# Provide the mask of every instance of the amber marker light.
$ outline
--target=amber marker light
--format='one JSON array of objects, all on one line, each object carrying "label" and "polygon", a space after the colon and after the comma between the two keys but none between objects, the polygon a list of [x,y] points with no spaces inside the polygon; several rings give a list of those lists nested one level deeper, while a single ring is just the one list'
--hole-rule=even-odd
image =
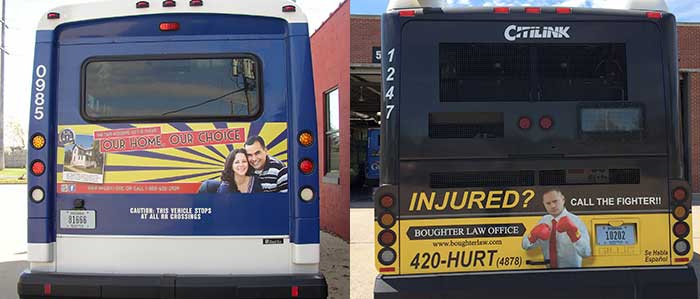
[{"label": "amber marker light", "polygon": [[389,212],[384,212],[386,213],[381,214],[379,218],[379,223],[382,227],[387,228],[393,226],[395,223],[395,219],[393,215]]},{"label": "amber marker light", "polygon": [[42,134],[36,133],[38,134],[33,135],[32,140],[32,145],[34,149],[39,150],[43,148],[45,146],[46,142],[45,138]]},{"label": "amber marker light", "polygon": [[312,145],[314,140],[314,139],[311,133],[307,132],[301,132],[303,133],[299,134],[299,143],[304,146],[307,147]]},{"label": "amber marker light", "polygon": [[678,220],[682,220],[686,218],[687,216],[687,209],[683,206],[676,206],[678,207],[674,208],[673,213],[674,217]]}]

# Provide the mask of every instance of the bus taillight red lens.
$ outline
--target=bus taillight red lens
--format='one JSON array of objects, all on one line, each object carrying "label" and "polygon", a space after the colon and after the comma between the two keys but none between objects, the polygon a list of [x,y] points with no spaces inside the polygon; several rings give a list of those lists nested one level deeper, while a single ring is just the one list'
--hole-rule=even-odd
[{"label": "bus taillight red lens", "polygon": [[572,14],[572,9],[570,8],[563,7],[559,7],[555,9],[555,10],[557,14]]},{"label": "bus taillight red lens", "polygon": [[661,19],[662,17],[662,13],[660,12],[647,12],[646,14],[648,18],[653,19]]},{"label": "bus taillight red lens", "polygon": [[541,118],[539,122],[541,128],[545,130],[551,129],[553,125],[553,119],[549,116],[545,116]]},{"label": "bus taillight red lens", "polygon": [[686,207],[682,206],[677,206],[673,211],[673,213],[674,217],[678,220],[684,220],[687,216],[688,211]]},{"label": "bus taillight red lens", "polygon": [[162,6],[165,7],[175,7],[176,5],[176,1],[172,0],[166,0],[162,2]]},{"label": "bus taillight red lens", "polygon": [[380,226],[384,228],[388,228],[394,225],[395,223],[395,218],[393,214],[389,212],[384,212],[386,213],[382,213],[379,218],[379,222]]},{"label": "bus taillight red lens", "polygon": [[282,11],[287,13],[292,12],[296,12],[296,7],[293,5],[285,5],[287,6],[283,6]]},{"label": "bus taillight red lens", "polygon": [[300,171],[304,174],[309,174],[313,171],[314,167],[314,163],[309,160],[303,160],[299,165],[299,167]]},{"label": "bus taillight red lens", "polygon": [[32,162],[31,169],[32,173],[36,176],[39,176],[43,174],[45,170],[45,164],[41,161],[37,160],[37,161]]},{"label": "bus taillight red lens", "polygon": [[521,117],[518,122],[520,129],[526,130],[530,128],[532,125],[532,121],[527,117]]},{"label": "bus taillight red lens", "polygon": [[201,0],[191,0],[189,3],[190,6],[203,6],[203,1]]},{"label": "bus taillight red lens", "polygon": [[537,7],[526,7],[525,9],[525,13],[530,14],[540,14],[541,12],[541,8]]},{"label": "bus taillight red lens", "polygon": [[675,241],[673,248],[674,248],[674,252],[679,255],[687,255],[690,250],[690,246],[689,242],[683,239],[682,239]]},{"label": "bus taillight red lens", "polygon": [[396,240],[396,235],[393,231],[389,230],[384,230],[379,234],[379,238],[378,240],[381,246],[390,246],[394,244]]},{"label": "bus taillight red lens", "polygon": [[176,31],[180,29],[180,24],[176,22],[163,22],[165,23],[160,23],[159,27],[161,31]]},{"label": "bus taillight red lens", "polygon": [[677,187],[673,192],[673,196],[675,200],[680,201],[685,200],[687,196],[687,193],[685,189],[681,187]]},{"label": "bus taillight red lens", "polygon": [[140,1],[136,3],[136,8],[148,8],[150,6],[149,2],[145,1]]},{"label": "bus taillight red lens", "polygon": [[307,147],[313,144],[313,136],[311,133],[307,132],[302,132],[299,136],[299,143],[302,145]]},{"label": "bus taillight red lens", "polygon": [[394,198],[388,195],[384,195],[380,200],[380,204],[383,208],[387,208],[387,209],[392,207],[394,203]]},{"label": "bus taillight red lens", "polygon": [[494,13],[497,14],[508,14],[510,13],[510,9],[507,7],[495,7],[493,10]]},{"label": "bus taillight red lens", "polygon": [[689,226],[687,223],[683,222],[679,222],[675,224],[674,223],[673,230],[674,234],[676,237],[683,238],[687,236],[690,230]]}]

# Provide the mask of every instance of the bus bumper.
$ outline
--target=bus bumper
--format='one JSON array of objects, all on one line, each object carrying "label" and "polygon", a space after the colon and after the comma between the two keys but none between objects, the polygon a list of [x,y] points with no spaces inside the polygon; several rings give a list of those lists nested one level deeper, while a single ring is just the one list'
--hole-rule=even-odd
[{"label": "bus bumper", "polygon": [[323,274],[236,276],[166,276],[144,275],[105,275],[38,273],[23,272],[18,282],[18,294],[21,299],[56,298],[131,298],[148,299],[152,298],[165,299],[210,298],[327,298],[327,285]]},{"label": "bus bumper", "polygon": [[494,299],[517,298],[527,298],[608,299],[653,299],[664,298],[683,299],[698,298],[698,282],[693,267],[680,267],[660,269],[592,270],[584,271],[546,271],[538,272],[498,274],[491,273],[469,274],[378,276],[375,281],[374,299],[415,298],[485,298]]}]

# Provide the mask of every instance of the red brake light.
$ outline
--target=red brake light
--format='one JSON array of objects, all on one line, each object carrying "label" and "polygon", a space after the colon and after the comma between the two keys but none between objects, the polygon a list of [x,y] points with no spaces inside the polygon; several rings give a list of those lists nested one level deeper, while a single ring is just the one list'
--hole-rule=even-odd
[{"label": "red brake light", "polygon": [[201,0],[191,0],[189,3],[190,6],[203,6],[203,1]]},{"label": "red brake light", "polygon": [[494,13],[497,14],[509,14],[510,12],[510,11],[509,7],[495,7],[493,10]]},{"label": "red brake light", "polygon": [[293,5],[285,5],[284,7],[283,5],[282,11],[285,12],[296,12],[296,7]]},{"label": "red brake light", "polygon": [[685,189],[681,187],[677,188],[673,191],[673,196],[675,200],[680,201],[685,200],[687,196],[687,193]]},{"label": "red brake light", "polygon": [[60,17],[60,13],[52,12],[51,12],[47,14],[47,18],[50,19],[59,19]]},{"label": "red brake light", "polygon": [[662,13],[660,12],[647,12],[646,14],[648,18],[653,19],[661,19],[662,17]]},{"label": "red brake light", "polygon": [[180,29],[180,27],[179,23],[175,22],[163,22],[165,23],[160,23],[159,27],[161,31],[176,31]]},{"label": "red brake light", "polygon": [[687,236],[690,230],[689,225],[684,222],[677,222],[673,227],[673,231],[676,237],[683,238]]},{"label": "red brake light", "polygon": [[176,1],[172,0],[166,0],[162,2],[162,6],[165,7],[175,7],[176,5]]},{"label": "red brake light", "polygon": [[51,284],[49,283],[45,283],[43,286],[44,295],[51,295]]},{"label": "red brake light", "polygon": [[304,160],[299,164],[299,168],[303,174],[309,174],[313,171],[314,167],[314,163],[309,160]]},{"label": "red brake light", "polygon": [[519,120],[518,124],[520,128],[521,129],[526,130],[530,128],[532,124],[531,125],[531,120],[527,117],[521,117]]},{"label": "red brake light", "polygon": [[149,2],[145,1],[140,1],[136,3],[136,8],[148,8],[150,6]]},{"label": "red brake light", "polygon": [[540,14],[541,12],[541,8],[537,7],[526,7],[525,9],[525,13],[530,14]]},{"label": "red brake light", "polygon": [[43,162],[39,160],[37,160],[33,162],[31,168],[32,173],[36,176],[39,176],[43,174],[45,170],[45,166]]},{"label": "red brake light", "polygon": [[416,14],[415,10],[402,10],[400,11],[399,12],[399,16],[404,17],[414,17]]},{"label": "red brake light", "polygon": [[390,196],[388,195],[386,195],[382,197],[380,201],[380,205],[384,208],[390,208],[392,207],[394,203],[394,199]]},{"label": "red brake light", "polygon": [[571,8],[559,7],[555,9],[555,10],[557,14],[572,14],[572,10]]},{"label": "red brake light", "polygon": [[546,130],[550,129],[553,125],[553,119],[549,116],[544,116],[540,119],[539,123],[541,128],[545,130]]},{"label": "red brake light", "polygon": [[299,295],[299,287],[297,286],[292,286],[291,289],[291,297],[298,297]]}]

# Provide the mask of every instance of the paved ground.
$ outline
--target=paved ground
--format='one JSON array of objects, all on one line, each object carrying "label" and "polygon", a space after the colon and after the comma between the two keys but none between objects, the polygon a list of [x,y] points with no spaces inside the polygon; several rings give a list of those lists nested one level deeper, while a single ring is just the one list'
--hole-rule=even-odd
[{"label": "paved ground", "polygon": [[[26,236],[27,232],[26,225],[27,213],[25,197],[27,190],[25,185],[0,185],[0,212],[0,226],[2,234],[0,234],[0,299],[16,299],[16,284],[20,273],[29,266],[26,260]],[[349,299],[349,244],[336,236],[322,232],[321,237],[321,268],[329,285],[329,298],[338,299]]]}]

